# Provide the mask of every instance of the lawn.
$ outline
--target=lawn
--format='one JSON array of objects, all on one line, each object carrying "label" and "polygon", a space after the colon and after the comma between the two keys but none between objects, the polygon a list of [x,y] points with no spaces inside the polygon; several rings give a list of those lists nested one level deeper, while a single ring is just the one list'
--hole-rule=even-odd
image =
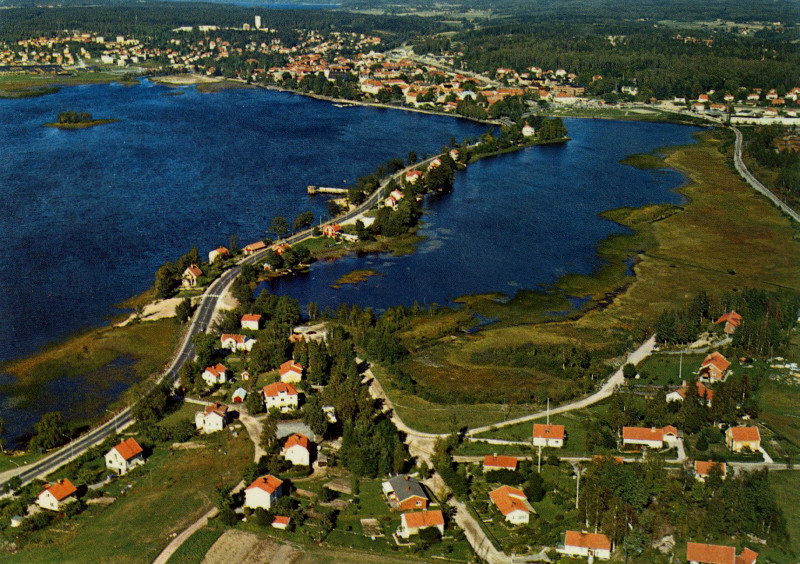
[{"label": "lawn", "polygon": [[168,543],[172,534],[182,531],[211,507],[217,487],[231,488],[240,481],[243,470],[252,459],[252,444],[244,434],[236,438],[225,432],[197,439],[205,448],[171,451],[164,447],[157,447],[144,466],[128,477],[118,478],[106,489],[117,500],[108,507],[91,506],[74,520],[59,522],[31,536],[24,549],[14,555],[6,555],[7,562],[48,563],[101,561],[105,563],[151,562]]},{"label": "lawn", "polygon": [[775,546],[771,545],[755,549],[766,558],[770,558],[779,563],[796,563],[800,558],[800,505],[797,501],[800,496],[800,469],[790,471],[775,471],[770,473],[770,484],[786,521],[786,527],[789,534],[789,543]]},{"label": "lawn", "polygon": [[168,564],[200,564],[208,551],[224,532],[224,529],[204,528],[199,530],[189,537],[168,560]]},{"label": "lawn", "polygon": [[19,454],[10,452],[8,453],[0,453],[0,473],[17,468],[18,467],[30,464],[45,456],[45,454],[31,453],[25,453]]},{"label": "lawn", "polygon": [[689,380],[697,375],[693,374],[698,370],[706,354],[676,354],[654,353],[637,366],[641,379],[633,384],[649,384],[661,386],[666,385],[679,385],[682,380]]}]

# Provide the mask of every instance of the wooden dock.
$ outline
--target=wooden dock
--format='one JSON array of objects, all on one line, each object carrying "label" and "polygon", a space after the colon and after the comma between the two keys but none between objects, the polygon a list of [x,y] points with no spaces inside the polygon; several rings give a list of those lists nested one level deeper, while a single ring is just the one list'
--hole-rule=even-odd
[{"label": "wooden dock", "polygon": [[347,188],[319,187],[310,185],[306,188],[309,195],[320,194],[331,194],[340,195],[347,194],[348,190]]}]

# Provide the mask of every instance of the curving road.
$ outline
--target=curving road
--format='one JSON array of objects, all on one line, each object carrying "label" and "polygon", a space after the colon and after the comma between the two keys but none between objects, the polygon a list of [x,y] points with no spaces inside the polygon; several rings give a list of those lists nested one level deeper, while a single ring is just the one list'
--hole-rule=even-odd
[{"label": "curving road", "polygon": [[754,177],[747,168],[742,159],[743,137],[739,129],[735,127],[731,127],[735,134],[734,166],[739,173],[746,182],[757,191],[766,197],[782,211],[788,215],[793,221],[800,222],[800,215],[782,201],[772,192]]},{"label": "curving road", "polygon": [[[185,362],[194,358],[195,350],[191,339],[195,334],[205,331],[212,322],[215,310],[221,298],[241,271],[241,265],[254,263],[266,256],[268,248],[243,258],[237,265],[226,271],[209,286],[204,293],[171,363],[156,381],[156,385],[166,380],[172,386],[177,380],[180,369]],[[133,423],[130,406],[118,413],[110,420],[89,431],[34,463],[0,473],[0,490],[13,476],[19,476],[24,484],[50,473],[84,453],[85,451]],[[370,195],[362,204],[335,219],[341,223],[358,217],[378,203],[385,188],[392,178],[398,178],[408,170],[424,165],[435,158],[435,156],[403,169],[383,181],[377,190]],[[312,237],[314,229],[308,229],[286,238],[283,242],[293,245]]]}]

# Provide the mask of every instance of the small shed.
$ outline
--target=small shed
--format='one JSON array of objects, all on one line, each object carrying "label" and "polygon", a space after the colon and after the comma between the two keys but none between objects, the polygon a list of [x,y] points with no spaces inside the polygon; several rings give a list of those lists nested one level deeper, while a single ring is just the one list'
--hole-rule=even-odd
[{"label": "small shed", "polygon": [[233,403],[242,403],[247,395],[247,391],[240,387],[234,391],[232,398]]}]

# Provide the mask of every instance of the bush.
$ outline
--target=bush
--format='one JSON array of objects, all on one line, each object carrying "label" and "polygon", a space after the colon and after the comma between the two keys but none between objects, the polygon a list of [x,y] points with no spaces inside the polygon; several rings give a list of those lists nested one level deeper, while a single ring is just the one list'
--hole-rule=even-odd
[{"label": "bush", "polygon": [[218,517],[221,522],[228,527],[232,527],[236,525],[238,521],[235,511],[229,507],[224,507],[220,512]]}]

